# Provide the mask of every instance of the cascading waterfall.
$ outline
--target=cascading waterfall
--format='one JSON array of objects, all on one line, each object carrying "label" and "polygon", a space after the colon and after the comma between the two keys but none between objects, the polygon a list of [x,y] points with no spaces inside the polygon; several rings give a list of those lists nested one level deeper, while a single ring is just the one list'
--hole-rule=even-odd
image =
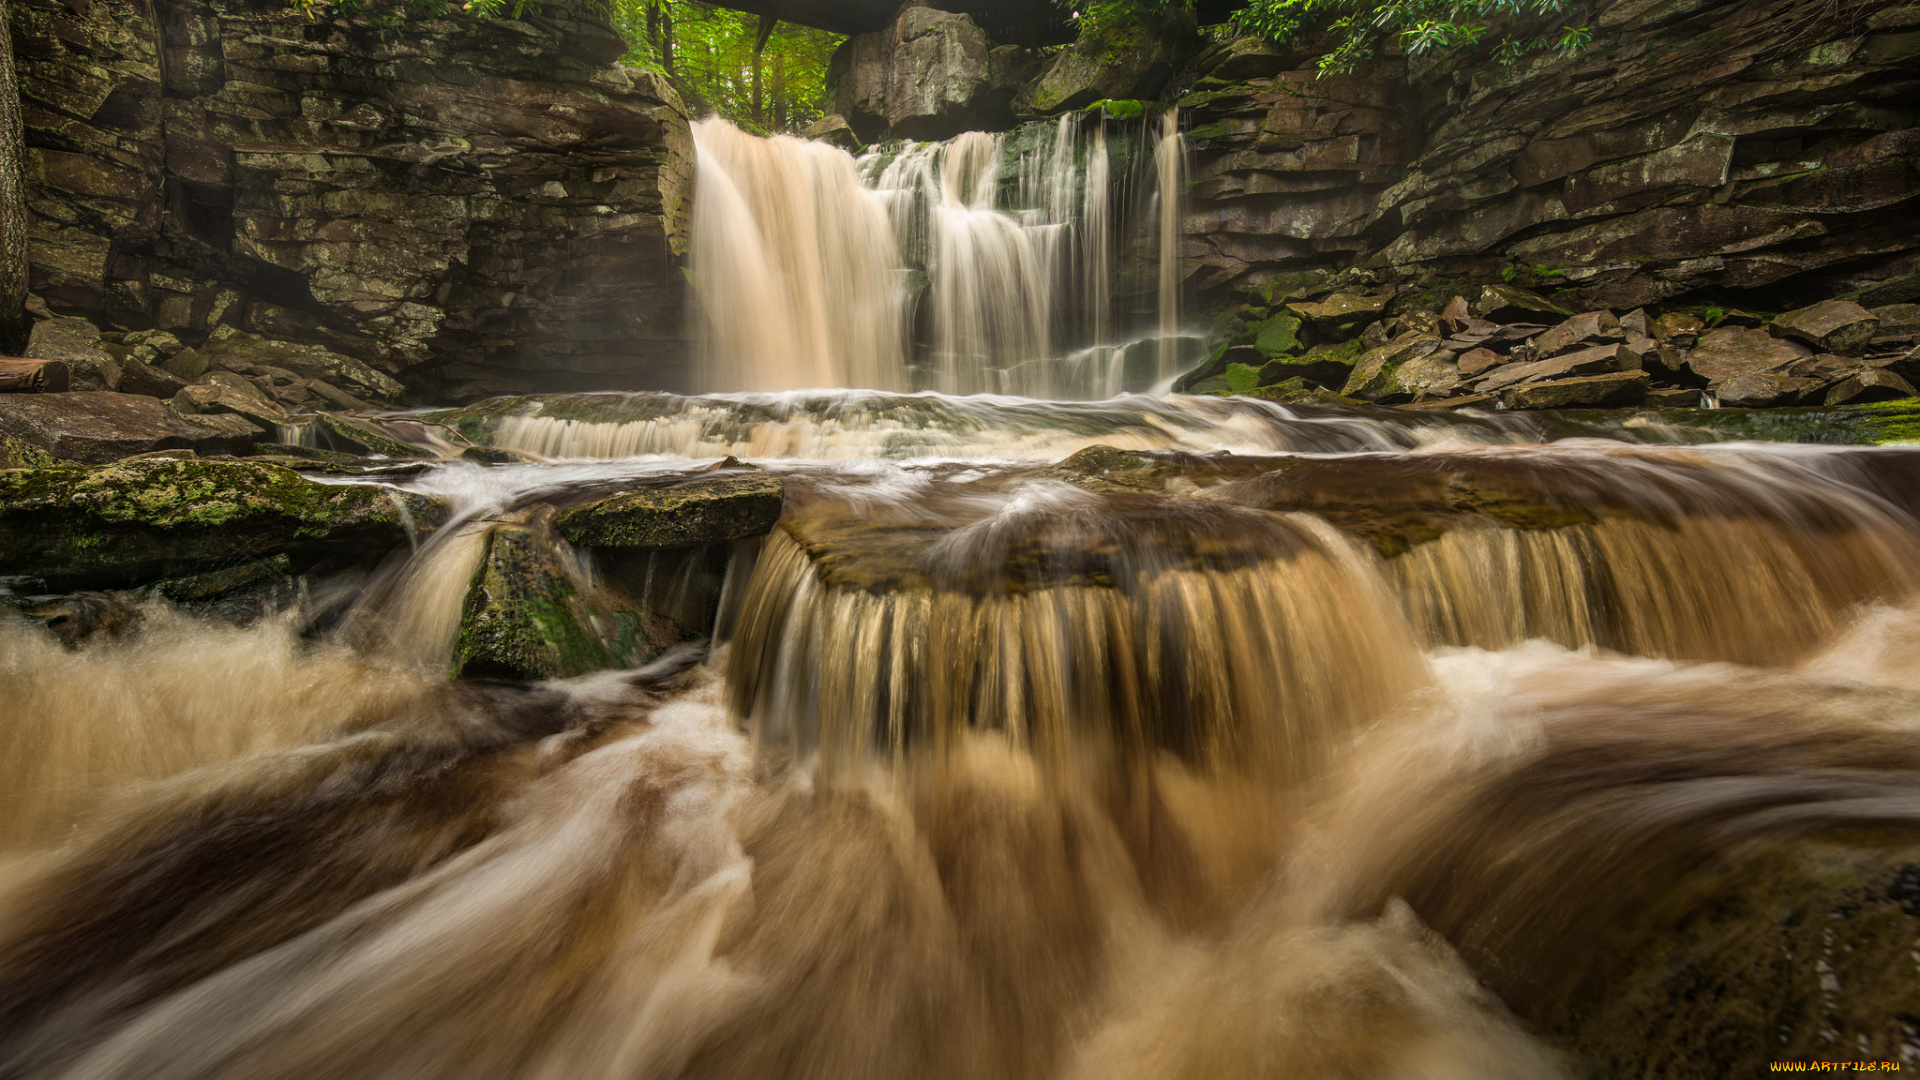
[{"label": "cascading waterfall", "polygon": [[[709,326],[702,389],[775,391],[815,387],[912,388],[955,394],[995,393],[1058,399],[1097,399],[1168,384],[1181,361],[1178,257],[1183,153],[1176,109],[1157,121],[1114,121],[1103,115],[1074,114],[1007,134],[967,133],[941,144],[908,142],[880,147],[854,162],[838,149],[786,138],[757,140],[715,119],[696,125],[702,179],[695,211],[694,272]],[[1158,271],[1133,275],[1154,282],[1151,296],[1120,295],[1119,284],[1129,274],[1120,251],[1153,250]],[[889,244],[876,227],[883,216],[891,231]]]}]

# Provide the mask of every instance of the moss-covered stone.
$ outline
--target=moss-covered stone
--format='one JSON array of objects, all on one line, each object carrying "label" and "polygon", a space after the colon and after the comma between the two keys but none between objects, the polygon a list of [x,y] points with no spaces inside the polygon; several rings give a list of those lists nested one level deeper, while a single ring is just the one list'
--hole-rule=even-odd
[{"label": "moss-covered stone", "polygon": [[372,423],[358,418],[329,413],[321,413],[314,416],[312,422],[322,429],[323,436],[336,450],[402,460],[425,458],[431,456],[424,451],[391,436]]},{"label": "moss-covered stone", "polygon": [[38,468],[54,466],[61,463],[51,455],[35,447],[11,438],[0,436],[0,469],[27,468]]},{"label": "moss-covered stone", "polygon": [[780,515],[785,492],[780,478],[760,474],[714,478],[667,488],[629,492],[566,511],[555,519],[555,527],[569,542],[583,546],[609,548],[679,548],[711,545],[770,532]]},{"label": "moss-covered stone", "polygon": [[241,461],[149,459],[92,467],[58,467],[0,472],[0,573],[60,581],[76,587],[131,584],[203,572],[282,553],[377,555],[408,542],[411,531],[435,528],[446,518],[445,504],[426,496],[373,485],[323,485],[280,466]]},{"label": "moss-covered stone", "polygon": [[637,616],[598,611],[557,559],[552,534],[540,526],[502,525],[489,535],[487,552],[474,576],[463,609],[454,662],[455,675],[530,679],[568,677],[629,665],[644,649]]}]

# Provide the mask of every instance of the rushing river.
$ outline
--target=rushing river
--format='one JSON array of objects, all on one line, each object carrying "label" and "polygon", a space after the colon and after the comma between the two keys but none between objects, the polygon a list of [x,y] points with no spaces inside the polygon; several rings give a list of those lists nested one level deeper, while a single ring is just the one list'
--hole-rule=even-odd
[{"label": "rushing river", "polygon": [[[68,647],[25,619],[0,622],[0,1077],[299,1078],[1559,1077],[1586,1074],[1589,1050],[1653,1039],[1660,1018],[1740,1032],[1705,984],[1693,1000],[1632,1001],[1636,964],[1723,885],[1822,843],[1858,864],[1920,845],[1920,529],[1913,516],[1920,451],[1687,442],[1658,424],[1550,429],[1534,418],[1297,414],[1258,402],[1131,398],[1091,404],[848,393],[634,401],[637,419],[598,423],[515,415],[495,422],[496,441],[545,460],[516,466],[442,465],[402,483],[452,499],[456,521],[344,600],[316,581],[308,601],[242,626],[149,605],[136,629]],[[691,475],[732,453],[786,479],[786,513],[772,537],[723,552],[712,633],[639,669],[534,686],[445,679],[446,658],[485,527],[543,502]],[[1920,939],[1869,960],[1816,925],[1832,953],[1779,960],[1835,981],[1754,1039],[1787,1056],[1920,1061]],[[1618,1075],[1712,1075],[1750,1047],[1729,1035],[1721,1055]]]}]

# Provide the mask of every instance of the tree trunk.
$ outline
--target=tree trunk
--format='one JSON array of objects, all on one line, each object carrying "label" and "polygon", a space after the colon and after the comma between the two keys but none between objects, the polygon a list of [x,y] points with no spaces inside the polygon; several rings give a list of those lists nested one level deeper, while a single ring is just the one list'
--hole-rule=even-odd
[{"label": "tree trunk", "polygon": [[27,216],[24,184],[25,144],[18,86],[14,67],[10,28],[11,6],[9,0],[0,0],[0,353],[17,353],[25,348],[30,322],[24,308],[27,291]]}]

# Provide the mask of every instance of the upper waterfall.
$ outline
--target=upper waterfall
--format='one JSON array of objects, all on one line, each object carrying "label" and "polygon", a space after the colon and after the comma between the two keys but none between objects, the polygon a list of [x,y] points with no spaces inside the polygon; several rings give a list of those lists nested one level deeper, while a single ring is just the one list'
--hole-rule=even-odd
[{"label": "upper waterfall", "polygon": [[705,349],[697,379],[701,391],[774,391],[836,387],[1094,399],[1164,386],[1178,373],[1180,320],[1178,257],[1183,148],[1176,110],[1158,120],[1129,122],[1076,114],[1002,134],[972,132],[942,143],[901,142],[878,147],[858,159],[824,144],[785,137],[759,139],[715,118],[694,125],[700,160],[694,224],[693,278],[705,315]]}]

